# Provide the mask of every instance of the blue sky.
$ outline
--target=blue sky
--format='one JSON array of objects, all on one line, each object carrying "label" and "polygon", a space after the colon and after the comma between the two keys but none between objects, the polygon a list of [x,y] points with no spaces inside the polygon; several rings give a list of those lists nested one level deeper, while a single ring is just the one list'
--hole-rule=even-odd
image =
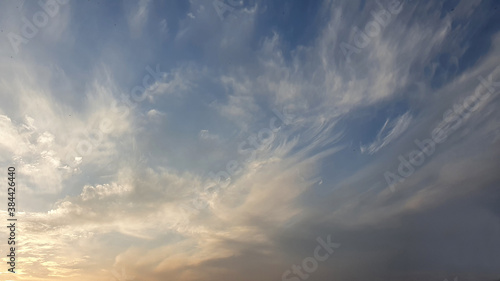
[{"label": "blue sky", "polygon": [[18,1],[0,2],[0,159],[1,167],[15,166],[18,174],[19,240],[17,280],[304,280],[300,273],[286,271],[303,264],[321,240],[330,237],[341,246],[307,275],[307,280],[440,280],[492,280],[499,277],[500,228],[498,203],[500,124],[498,92],[500,88],[500,25],[497,1],[262,1],[258,0],[122,1]]}]

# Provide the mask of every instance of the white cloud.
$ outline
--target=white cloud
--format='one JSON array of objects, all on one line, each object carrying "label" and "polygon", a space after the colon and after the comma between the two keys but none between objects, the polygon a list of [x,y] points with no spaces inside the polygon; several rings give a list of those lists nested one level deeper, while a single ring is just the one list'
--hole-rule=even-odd
[{"label": "white cloud", "polygon": [[150,0],[141,0],[135,4],[131,6],[128,14],[127,19],[132,37],[141,37],[142,31],[148,20],[149,12],[149,8]]},{"label": "white cloud", "polygon": [[125,194],[131,192],[132,188],[129,186],[124,186],[114,183],[112,184],[108,184],[92,186],[88,185],[84,186],[81,196],[84,201],[95,198],[102,199],[109,196],[116,195],[120,195]]},{"label": "white cloud", "polygon": [[377,134],[374,141],[367,145],[363,145],[359,147],[362,153],[374,154],[375,153],[399,137],[405,132],[412,120],[412,116],[408,111],[406,113],[398,117],[394,120],[387,119],[383,126]]},{"label": "white cloud", "polygon": [[[385,223],[408,211],[417,212],[448,199],[451,190],[441,185],[454,186],[467,178],[465,172],[474,168],[475,175],[481,175],[480,163],[485,163],[494,174],[495,162],[484,153],[473,165],[463,159],[447,165],[441,161],[452,154],[437,157],[405,183],[407,187],[418,187],[424,182],[426,187],[395,197],[385,191],[355,202],[343,201],[342,195],[349,195],[366,186],[366,181],[379,177],[385,164],[378,162],[360,172],[354,167],[350,177],[338,176],[335,169],[317,184],[324,163],[340,166],[351,159],[337,157],[336,153],[343,153],[345,132],[338,124],[354,111],[389,100],[410,84],[410,69],[425,64],[442,49],[450,33],[450,18],[441,19],[438,12],[429,11],[431,24],[406,25],[404,16],[362,52],[362,63],[352,73],[344,69],[338,59],[339,30],[349,29],[340,18],[348,13],[333,5],[331,10],[323,9],[333,16],[317,38],[286,53],[288,43],[277,32],[259,42],[253,50],[242,48],[254,34],[256,13],[247,13],[240,26],[231,28],[227,20],[201,48],[206,56],[240,58],[232,67],[213,72],[195,63],[184,63],[172,70],[147,93],[157,109],[149,109],[139,103],[126,117],[109,109],[122,90],[116,85],[119,68],[99,66],[90,81],[84,81],[85,91],[71,94],[78,97],[73,105],[66,95],[50,86],[52,68],[39,67],[42,63],[24,61],[24,67],[13,63],[1,64],[0,93],[6,104],[0,111],[0,152],[2,164],[12,159],[25,176],[23,180],[29,188],[23,194],[25,202],[39,202],[39,193],[55,193],[51,200],[57,201],[48,212],[29,212],[20,214],[24,223],[25,244],[21,247],[27,278],[40,275],[40,281],[56,277],[81,281],[110,277],[111,261],[145,280],[171,279],[176,280],[231,280],[248,271],[248,279],[280,278],[281,268],[289,268],[288,260],[304,253],[295,244],[337,225],[349,241],[351,231],[364,231],[366,226],[377,225],[382,231]],[[206,108],[218,110],[218,116],[237,125],[235,129],[205,127],[205,121],[180,123],[192,139],[210,141],[223,139],[224,133],[235,138],[234,143],[209,148],[227,156],[229,147],[236,151],[240,140],[259,135],[259,129],[266,128],[272,109],[284,109],[295,117],[275,133],[273,141],[254,150],[255,154],[235,157],[241,169],[240,173],[231,176],[231,185],[213,190],[202,189],[214,180],[191,171],[190,158],[181,169],[175,163],[188,157],[175,158],[174,152],[180,149],[191,150],[181,132],[162,127],[162,122],[149,122],[159,130],[146,130],[141,120],[158,121],[166,115],[174,117],[177,108],[160,111],[163,99],[182,100],[190,110],[191,99],[220,90],[223,97]],[[390,144],[398,146],[415,118],[408,112],[383,124],[373,142],[361,147],[362,152],[374,154]],[[94,140],[97,126],[106,117],[114,127],[112,132],[102,135],[90,154],[81,156],[75,170],[67,168],[65,155],[90,133]],[[129,16],[130,31],[140,35],[148,20],[149,3],[142,0]],[[338,184],[353,187],[337,196],[315,198],[313,192],[336,188]],[[199,196],[208,201],[207,208],[193,209],[192,200]],[[216,84],[216,90],[203,88],[200,77]],[[474,79],[475,70],[451,83]],[[167,135],[161,142],[170,144],[158,149],[153,141]],[[481,63],[498,64],[494,53]],[[156,157],[149,164],[142,160],[147,152]],[[346,250],[352,259],[362,257],[362,253]],[[459,188],[470,193],[478,186]],[[56,198],[65,187],[66,198]],[[168,29],[166,20],[161,20],[161,29]],[[205,26],[202,13],[195,16]],[[155,135],[155,131],[166,131],[165,135]],[[196,160],[208,154],[197,154]]]},{"label": "white cloud", "polygon": [[212,134],[207,130],[201,130],[199,133],[199,138],[203,140],[207,140],[212,141],[219,140],[219,137],[217,135],[213,134]]},{"label": "white cloud", "polygon": [[159,122],[165,115],[166,114],[160,111],[155,109],[152,109],[148,111],[147,114],[146,114],[150,121]]},{"label": "white cloud", "polygon": [[160,22],[160,30],[165,33],[169,32],[168,31],[168,26],[167,21],[166,19],[162,19]]}]

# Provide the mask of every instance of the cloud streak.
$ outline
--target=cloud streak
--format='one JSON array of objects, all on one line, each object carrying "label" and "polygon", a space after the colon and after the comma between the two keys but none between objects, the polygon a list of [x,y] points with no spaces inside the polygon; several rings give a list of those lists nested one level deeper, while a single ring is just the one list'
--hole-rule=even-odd
[{"label": "cloud streak", "polygon": [[405,130],[407,129],[411,122],[412,118],[409,112],[408,112],[390,121],[387,119],[383,126],[377,134],[375,140],[371,143],[367,145],[361,145],[360,149],[362,153],[374,154],[375,153],[390,143],[404,133]]}]

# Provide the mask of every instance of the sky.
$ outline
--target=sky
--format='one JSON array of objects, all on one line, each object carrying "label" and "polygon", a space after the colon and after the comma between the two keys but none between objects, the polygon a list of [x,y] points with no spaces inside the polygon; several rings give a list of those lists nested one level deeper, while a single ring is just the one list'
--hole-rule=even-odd
[{"label": "sky", "polygon": [[16,273],[8,272],[9,228],[2,227],[0,280],[138,281],[363,280],[500,280],[500,160],[500,1],[430,1],[224,0],[120,1],[16,0],[0,1],[0,167],[4,172],[0,211],[7,226],[8,167],[16,167]]}]

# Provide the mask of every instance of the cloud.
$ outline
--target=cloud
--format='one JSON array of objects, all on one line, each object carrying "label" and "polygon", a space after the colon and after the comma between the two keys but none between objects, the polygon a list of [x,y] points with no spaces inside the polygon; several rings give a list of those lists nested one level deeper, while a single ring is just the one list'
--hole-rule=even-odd
[{"label": "cloud", "polygon": [[[310,279],[403,279],[409,276],[439,276],[439,271],[495,273],[499,246],[497,172],[498,150],[488,137],[498,126],[498,98],[484,104],[461,128],[436,147],[436,151],[391,193],[383,181],[384,171],[398,168],[398,157],[417,149],[414,140],[430,137],[432,129],[443,120],[443,114],[479,87],[478,75],[498,77],[499,34],[482,34],[492,45],[476,58],[471,55],[470,37],[495,16],[487,13],[488,4],[462,1],[451,14],[442,2],[406,4],[404,10],[347,65],[339,44],[354,39],[352,30],[374,19],[370,13],[379,5],[367,2],[362,10],[356,2],[252,3],[234,10],[235,17],[218,18],[211,4],[201,7],[196,0],[158,10],[159,2],[124,3],[127,26],[109,30],[103,25],[85,27],[109,40],[102,52],[98,41],[86,43],[84,34],[75,28],[81,19],[72,16],[69,33],[61,32],[61,39],[77,38],[83,44],[67,48],[58,46],[21,58],[0,57],[0,97],[0,161],[4,167],[15,165],[19,175],[23,243],[18,250],[24,261],[19,280],[108,280],[118,271],[142,280],[278,280],[283,272],[312,254],[318,236],[332,235],[342,246]],[[146,92],[149,98],[137,103],[127,94],[143,81],[145,65],[160,65],[162,75]],[[372,112],[405,112],[381,117],[386,123],[367,134],[365,128],[373,125]],[[121,16],[104,6],[98,22],[119,21]],[[361,154],[348,145],[370,139],[360,147]],[[104,133],[100,128],[104,119],[113,127]],[[85,143],[91,145],[91,153],[80,153]],[[138,45],[129,39],[140,37]],[[169,37],[159,36],[168,29]],[[148,21],[159,25],[148,28]],[[196,15],[196,22],[186,15]]]},{"label": "cloud", "polygon": [[166,33],[167,31],[168,33],[168,26],[167,21],[166,19],[162,19],[160,22],[160,29],[161,31]]},{"label": "cloud", "polygon": [[158,122],[159,121],[165,116],[165,113],[162,112],[155,109],[152,109],[147,112],[147,117],[152,121]]},{"label": "cloud", "polygon": [[408,127],[411,122],[412,118],[409,112],[406,113],[398,117],[394,120],[390,121],[387,119],[383,126],[377,134],[375,139],[371,144],[359,146],[362,153],[366,153],[373,154],[375,153],[396,139],[404,133]]},{"label": "cloud", "polygon": [[138,2],[133,4],[128,12],[127,20],[132,37],[140,37],[145,26],[148,20],[150,0],[141,0]]},{"label": "cloud", "polygon": [[212,134],[207,130],[201,130],[199,134],[199,138],[203,140],[214,141],[219,139],[220,138],[216,135]]}]

